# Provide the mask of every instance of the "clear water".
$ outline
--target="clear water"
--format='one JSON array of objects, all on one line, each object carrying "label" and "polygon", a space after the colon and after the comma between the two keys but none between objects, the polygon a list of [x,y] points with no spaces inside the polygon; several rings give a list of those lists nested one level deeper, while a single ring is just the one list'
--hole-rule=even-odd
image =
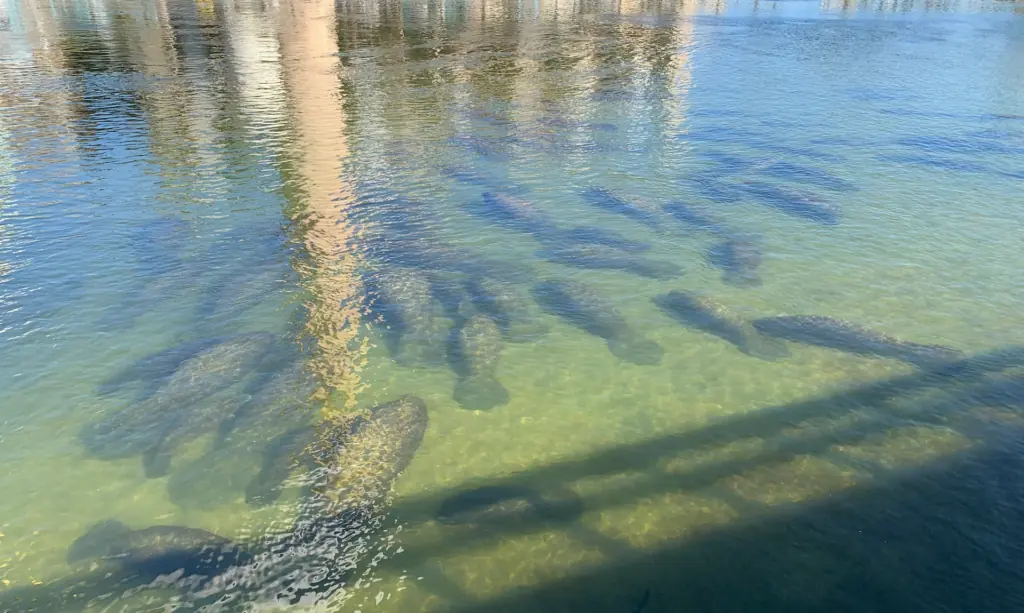
[{"label": "clear water", "polygon": [[[1024,303],[1024,7],[1011,3],[635,3],[167,2],[146,3],[9,1],[0,14],[0,394],[0,611],[303,610],[378,611],[719,611],[1012,610],[1023,597],[1019,410],[1022,406]],[[430,419],[422,442],[365,529],[353,529],[336,505],[320,512],[340,519],[308,552],[291,525],[311,519],[300,465],[274,504],[247,504],[246,489],[265,462],[289,456],[272,443],[304,419],[260,402],[260,384],[290,368],[316,376],[320,392],[303,402],[316,429],[407,393],[423,399]],[[781,354],[770,357],[679,322],[652,300],[674,289],[712,298],[741,322],[777,315],[823,315],[912,342],[952,347],[971,357],[957,368],[936,368],[800,342],[758,339]],[[197,552],[147,542],[156,571],[135,555],[69,561],[69,548],[98,523],[113,519],[137,531],[154,525],[201,529],[236,542],[255,556],[204,581],[178,571]],[[270,333],[269,361],[247,364],[221,388],[198,376],[189,396],[170,396],[174,367],[139,369],[140,360],[166,349],[249,333]],[[486,302],[472,302],[465,289],[485,279],[524,297],[526,335],[496,351]],[[121,415],[180,433],[167,470],[146,472],[140,453],[114,453],[150,431],[129,425],[90,447],[88,431]],[[405,289],[431,283],[431,337],[396,325],[396,300],[379,286],[385,274],[403,275]],[[221,441],[239,405],[272,417],[243,442]],[[723,275],[725,237],[747,239],[757,269]],[[474,515],[464,493],[485,487],[479,497],[546,499]],[[662,206],[678,201],[714,217],[714,226],[683,223]],[[457,393],[496,354],[495,378],[474,396]],[[516,217],[482,193],[509,194],[528,203],[534,217]],[[584,286],[597,306],[573,312],[558,288]],[[295,604],[282,594],[316,582],[327,566],[337,572]],[[468,349],[457,341],[468,320],[484,326],[483,338]],[[600,232],[641,252],[571,241]],[[637,206],[623,215],[591,188],[603,188]],[[321,462],[343,476],[353,468],[329,457]]]}]

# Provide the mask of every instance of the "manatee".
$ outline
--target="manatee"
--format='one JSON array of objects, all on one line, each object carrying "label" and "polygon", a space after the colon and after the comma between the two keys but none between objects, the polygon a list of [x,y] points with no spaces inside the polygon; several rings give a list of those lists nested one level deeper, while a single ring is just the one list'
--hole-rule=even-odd
[{"label": "manatee", "polygon": [[246,487],[258,475],[263,455],[260,449],[264,445],[215,447],[199,457],[181,466],[176,466],[168,478],[167,491],[171,502],[184,509],[197,509],[210,510],[233,502],[242,498]]},{"label": "manatee", "polygon": [[455,385],[453,397],[463,408],[475,410],[487,410],[506,404],[510,399],[508,391],[496,378],[496,368],[503,346],[501,333],[494,321],[486,315],[475,315],[464,322],[458,332],[457,339],[452,349],[451,364],[458,378]]},{"label": "manatee", "polygon": [[784,342],[774,339],[766,338],[756,331],[750,323],[732,313],[723,305],[717,303],[706,297],[683,291],[676,290],[652,299],[654,303],[669,315],[684,325],[716,336],[730,343],[745,354],[768,361],[772,361],[788,356],[789,352]]},{"label": "manatee", "polygon": [[244,549],[227,539],[203,530],[176,526],[154,526],[138,530],[132,530],[117,520],[107,520],[94,526],[70,546],[67,556],[68,565],[78,565],[85,562],[97,563],[104,567],[133,572],[150,579],[180,571],[186,576],[211,577],[232,567],[247,563],[252,558]]},{"label": "manatee", "polygon": [[479,201],[470,204],[468,210],[472,213],[489,221],[497,223],[506,227],[535,235],[543,236],[553,231],[554,226],[544,213],[538,210],[532,202],[505,192],[489,192],[483,193]]},{"label": "manatee", "polygon": [[691,205],[677,201],[664,204],[663,209],[678,221],[698,229],[717,235],[729,234],[728,228],[708,210],[704,207],[697,205]]},{"label": "manatee", "polygon": [[473,277],[466,282],[467,291],[476,309],[492,318],[506,340],[517,343],[534,341],[547,333],[548,327],[542,319],[539,308],[526,292],[520,290],[518,286],[484,277]]},{"label": "manatee", "polygon": [[758,169],[759,173],[785,180],[811,185],[826,190],[838,192],[851,192],[859,189],[852,183],[839,177],[828,171],[785,161],[777,161],[763,166]]},{"label": "manatee", "polygon": [[639,365],[655,365],[661,362],[663,350],[659,345],[634,331],[616,309],[594,293],[590,288],[578,282],[565,280],[548,280],[538,283],[533,289],[533,295],[542,308],[570,324],[605,340],[611,353],[621,360]]},{"label": "manatee", "polygon": [[100,383],[97,390],[100,395],[107,395],[120,391],[126,387],[139,387],[138,394],[139,399],[152,395],[178,368],[183,362],[200,352],[224,341],[226,337],[215,337],[188,341],[148,355],[120,370]]},{"label": "manatee", "polygon": [[[280,493],[281,483],[288,477],[300,452],[311,440],[311,423],[318,413],[318,404],[310,398],[317,388],[317,381],[304,361],[296,361],[269,377],[252,397],[239,407],[231,417],[221,422],[218,440],[206,454],[172,473],[167,488],[173,503],[183,507],[213,508],[234,501],[245,493],[247,502],[254,504],[249,498],[258,498],[260,504],[270,504]],[[309,435],[303,443],[293,443],[303,432]],[[249,490],[262,492],[258,497]]]},{"label": "manatee", "polygon": [[169,454],[178,444],[210,430],[236,410],[241,401],[236,395],[219,393],[241,381],[257,367],[272,345],[275,338],[270,334],[256,333],[232,337],[202,351],[184,361],[155,393],[132,406],[117,411],[100,421],[86,426],[80,434],[80,439],[90,453],[106,460],[143,453],[147,474],[155,477],[165,473]]},{"label": "manatee", "polygon": [[247,265],[239,269],[232,269],[221,275],[206,287],[195,311],[198,318],[216,321],[233,320],[261,303],[274,293],[295,285],[294,270],[281,261]]},{"label": "manatee", "polygon": [[580,226],[564,231],[555,238],[555,244],[573,244],[596,245],[631,253],[637,253],[649,251],[652,246],[648,243],[629,239],[614,231],[594,226]]},{"label": "manatee", "polygon": [[422,440],[428,424],[427,408],[423,400],[415,396],[405,395],[393,401],[377,405],[354,423],[328,420],[318,426],[318,436],[323,448],[319,453],[320,461],[328,470],[329,475],[320,493],[331,501],[335,512],[352,511],[372,511],[384,505],[393,481],[411,461]]},{"label": "manatee", "polygon": [[511,525],[552,521],[571,521],[582,515],[584,501],[574,492],[567,489],[544,495],[530,488],[518,486],[485,486],[458,493],[444,500],[437,513],[437,518],[440,523],[451,525],[462,525],[482,527],[498,527]]},{"label": "manatee", "polygon": [[590,187],[583,192],[583,196],[586,201],[594,206],[610,212],[625,216],[649,227],[657,229],[661,229],[661,220],[659,215],[651,208],[641,203],[625,200],[607,189],[598,187]]},{"label": "manatee", "polygon": [[601,270],[615,270],[629,273],[648,278],[664,280],[680,277],[683,273],[682,268],[670,262],[650,259],[635,255],[616,252],[596,246],[578,245],[574,246],[549,248],[540,251],[538,255],[550,261],[579,268]]},{"label": "manatee", "polygon": [[765,182],[753,181],[744,181],[742,185],[743,190],[763,203],[786,214],[827,225],[837,225],[840,220],[840,213],[838,208],[815,195]]},{"label": "manatee", "polygon": [[825,316],[798,315],[762,318],[753,322],[754,327],[762,334],[791,341],[830,348],[855,354],[899,359],[925,369],[944,366],[964,359],[964,354],[958,350],[946,346],[921,344],[904,341],[852,323]]},{"label": "manatee", "polygon": [[722,280],[729,285],[751,288],[761,286],[762,281],[757,271],[762,261],[762,254],[759,240],[751,236],[736,235],[728,238],[712,246],[706,253],[706,259],[710,265],[722,271]]},{"label": "manatee", "polygon": [[433,366],[443,361],[444,345],[448,330],[443,319],[436,311],[431,285],[427,276],[413,269],[389,267],[375,274],[371,282],[372,291],[376,293],[376,307],[382,315],[386,327],[385,340],[392,357],[400,364],[407,366]]},{"label": "manatee", "polygon": [[452,166],[446,166],[441,169],[442,174],[458,182],[477,186],[489,189],[500,189],[504,191],[519,194],[526,193],[526,189],[514,185],[506,179],[501,179],[487,176],[468,167]]},{"label": "manatee", "polygon": [[703,172],[687,179],[694,187],[696,192],[703,197],[712,201],[724,204],[730,204],[738,202],[743,199],[744,194],[738,187],[733,184],[722,181],[718,175],[713,172]]},{"label": "manatee", "polygon": [[295,361],[273,374],[259,386],[252,397],[239,406],[231,418],[222,423],[216,445],[221,446],[262,444],[282,432],[306,425],[315,417],[319,406],[311,399],[318,387],[318,381],[305,361]]},{"label": "manatee", "polygon": [[272,504],[280,497],[286,481],[297,466],[303,465],[312,468],[311,464],[314,459],[309,451],[315,440],[315,426],[306,426],[288,431],[276,437],[267,443],[262,452],[257,472],[245,486],[245,500],[248,505],[257,507]]}]

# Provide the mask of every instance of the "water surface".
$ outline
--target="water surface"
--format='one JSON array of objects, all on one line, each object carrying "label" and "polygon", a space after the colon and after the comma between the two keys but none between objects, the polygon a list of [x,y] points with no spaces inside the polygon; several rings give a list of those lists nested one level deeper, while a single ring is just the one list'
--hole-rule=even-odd
[{"label": "water surface", "polygon": [[12,1],[0,13],[0,492],[0,611],[291,610],[386,611],[1006,611],[1021,601],[1020,410],[1024,400],[1024,285],[1021,278],[1024,164],[1024,18],[1017,3],[752,3],[234,2],[169,0],[150,4]]}]

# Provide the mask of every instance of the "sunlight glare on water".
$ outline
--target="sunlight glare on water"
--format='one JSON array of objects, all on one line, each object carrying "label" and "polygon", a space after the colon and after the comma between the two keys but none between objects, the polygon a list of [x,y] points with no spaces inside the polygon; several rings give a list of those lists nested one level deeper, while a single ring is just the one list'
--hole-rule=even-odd
[{"label": "sunlight glare on water", "polygon": [[1024,60],[1024,7],[1014,2],[578,2],[243,0],[72,1],[9,0],[0,17],[0,611],[609,611],[1010,611],[1021,598],[1021,410],[1024,406]]}]

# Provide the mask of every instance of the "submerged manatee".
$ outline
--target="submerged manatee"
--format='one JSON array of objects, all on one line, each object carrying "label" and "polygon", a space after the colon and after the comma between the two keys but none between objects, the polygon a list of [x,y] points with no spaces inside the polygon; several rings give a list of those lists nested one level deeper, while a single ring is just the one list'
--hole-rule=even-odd
[{"label": "submerged manatee", "polygon": [[786,214],[817,222],[826,225],[837,225],[840,220],[840,213],[838,208],[815,195],[765,182],[753,181],[745,181],[742,185],[743,190],[763,203]]},{"label": "submerged manatee", "polygon": [[588,287],[578,282],[549,280],[538,283],[533,290],[533,295],[542,308],[572,325],[605,340],[611,353],[621,360],[640,365],[655,365],[660,363],[663,355],[663,349],[656,343],[635,332],[613,306],[607,303]]},{"label": "submerged manatee", "polygon": [[554,231],[554,226],[544,213],[538,210],[532,202],[508,193],[500,192],[484,192],[479,201],[473,203],[467,208],[470,212],[488,221],[497,223],[506,227],[535,235],[544,236]]},{"label": "submerged manatee", "polygon": [[89,452],[103,460],[143,454],[148,476],[160,476],[166,472],[170,454],[178,444],[211,430],[236,410],[242,400],[232,394],[217,394],[242,380],[256,368],[272,346],[274,338],[271,334],[257,333],[233,337],[198,353],[184,362],[153,395],[134,405],[118,411],[98,422],[84,427],[79,437]]},{"label": "submerged manatee", "polygon": [[506,404],[510,399],[508,391],[496,378],[496,368],[503,347],[500,330],[490,318],[484,315],[475,315],[464,322],[459,331],[457,341],[453,349],[452,366],[458,378],[454,389],[453,398],[464,408],[475,410],[486,410]]},{"label": "submerged manatee", "polygon": [[758,319],[753,322],[754,327],[763,334],[792,341],[829,348],[856,354],[899,359],[925,369],[951,364],[964,359],[964,353],[947,346],[921,344],[904,341],[852,323],[825,316],[780,316]]},{"label": "submerged manatee", "polygon": [[677,201],[664,204],[663,209],[679,222],[716,235],[730,234],[727,226],[709,211],[705,208],[698,205],[691,205]]},{"label": "submerged manatee", "polygon": [[504,338],[510,342],[518,343],[535,341],[548,332],[548,327],[542,319],[540,311],[536,304],[525,291],[521,291],[519,286],[483,277],[474,277],[466,281],[466,288],[474,306],[478,311],[492,318],[501,331]]},{"label": "submerged manatee", "polygon": [[315,427],[307,426],[283,433],[267,443],[263,450],[257,471],[245,486],[245,502],[251,506],[265,506],[273,503],[280,497],[285,483],[295,468],[300,464],[310,465],[313,459],[309,451],[315,440]]},{"label": "submerged manatee", "polygon": [[580,226],[564,231],[558,235],[555,244],[559,245],[564,243],[573,244],[598,245],[626,252],[637,253],[649,251],[652,246],[648,243],[631,240],[612,230],[593,226]]},{"label": "submerged manatee", "polygon": [[393,481],[411,461],[422,440],[428,424],[427,408],[423,400],[407,394],[395,400],[375,406],[353,424],[329,421],[320,425],[318,433],[323,448],[319,452],[320,461],[328,470],[327,482],[321,488],[321,494],[331,501],[334,513],[349,511],[371,512],[385,504]]},{"label": "submerged manatee", "polygon": [[511,486],[485,486],[456,494],[444,500],[437,513],[437,520],[443,524],[488,527],[497,527],[518,524],[554,521],[572,521],[583,513],[583,501],[575,492],[565,489],[545,495],[527,487]]},{"label": "submerged manatee", "polygon": [[757,271],[763,259],[760,243],[755,237],[736,235],[728,238],[712,246],[706,253],[706,258],[709,264],[722,271],[722,279],[725,283],[738,287],[761,287],[762,281]]},{"label": "submerged manatee", "polygon": [[134,362],[103,381],[98,387],[98,394],[105,395],[116,393],[126,387],[139,388],[138,394],[139,400],[152,395],[178,368],[186,360],[207,349],[224,341],[226,336],[188,341],[148,355]]},{"label": "submerged manatee", "polygon": [[788,356],[788,350],[782,341],[766,338],[756,331],[750,323],[730,312],[726,307],[707,298],[688,292],[676,290],[653,298],[653,302],[669,315],[684,325],[716,336],[730,343],[745,354],[765,360],[772,361]]},{"label": "submerged manatee", "polygon": [[653,208],[639,202],[625,200],[607,189],[598,187],[589,187],[583,193],[584,200],[598,208],[627,217],[654,229],[661,229],[662,223],[661,218]]},{"label": "submerged manatee", "polygon": [[377,296],[377,307],[383,318],[387,329],[385,335],[389,351],[396,362],[405,366],[433,366],[442,362],[447,329],[442,317],[436,311],[431,285],[427,276],[416,270],[405,268],[387,268],[374,275],[371,285]]},{"label": "submerged manatee", "polygon": [[786,161],[777,161],[763,166],[758,169],[760,173],[780,179],[803,183],[824,189],[837,192],[850,192],[858,190],[856,185],[824,169],[810,167]]},{"label": "submerged manatee", "polygon": [[251,556],[240,547],[229,540],[203,530],[174,526],[154,526],[134,531],[119,521],[107,520],[94,526],[70,546],[66,561],[71,565],[86,563],[97,563],[104,567],[132,572],[150,579],[180,571],[187,577],[196,576],[211,577],[233,566],[247,563]]},{"label": "submerged manatee", "polygon": [[222,423],[217,442],[217,446],[260,445],[282,432],[308,424],[317,413],[318,403],[312,399],[318,387],[318,381],[305,361],[299,360],[291,363],[271,375],[259,387],[255,394],[237,409],[230,419]]},{"label": "submerged manatee", "polygon": [[665,280],[678,277],[683,274],[682,268],[670,262],[650,259],[635,255],[621,253],[597,246],[576,245],[572,246],[551,248],[540,251],[539,255],[550,261],[570,266],[587,269],[622,271],[653,279]]}]

